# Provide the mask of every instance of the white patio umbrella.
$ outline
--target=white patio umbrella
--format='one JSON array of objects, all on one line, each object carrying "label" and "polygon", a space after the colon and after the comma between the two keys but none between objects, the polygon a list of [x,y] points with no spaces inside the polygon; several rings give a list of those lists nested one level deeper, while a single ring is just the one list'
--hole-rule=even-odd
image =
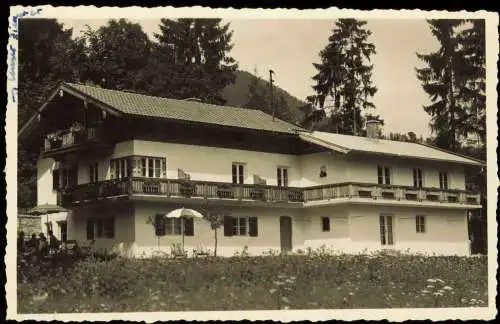
[{"label": "white patio umbrella", "polygon": [[182,230],[181,229],[182,235],[182,249],[184,249],[184,240],[185,232],[184,234],[185,224],[185,219],[188,218],[203,218],[203,215],[199,212],[195,210],[186,208],[183,208],[185,207],[173,210],[165,215],[166,218],[181,218],[183,223]]}]

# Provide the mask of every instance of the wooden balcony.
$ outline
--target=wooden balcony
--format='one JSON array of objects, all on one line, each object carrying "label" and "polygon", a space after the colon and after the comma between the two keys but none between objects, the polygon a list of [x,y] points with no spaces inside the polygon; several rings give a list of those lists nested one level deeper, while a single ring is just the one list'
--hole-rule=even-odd
[{"label": "wooden balcony", "polygon": [[470,205],[480,205],[480,194],[461,190],[444,190],[436,188],[417,188],[405,186],[385,185],[347,182],[348,183],[342,183],[303,188],[303,202],[328,200],[341,198],[383,200],[391,201],[424,202],[451,203]]},{"label": "wooden balcony", "polygon": [[255,202],[261,204],[275,203],[290,205],[302,205],[303,203],[347,199],[351,200],[380,202],[381,201],[404,201],[418,205],[424,202],[470,205],[480,205],[480,194],[458,190],[443,190],[431,188],[416,188],[401,186],[389,186],[373,184],[355,183],[342,183],[304,188],[292,187],[283,187],[263,185],[240,184],[172,179],[134,178],[108,180],[95,183],[85,184],[61,191],[63,205],[93,201],[113,197],[123,197],[128,199],[143,198],[172,199],[192,199],[201,198],[229,202]]},{"label": "wooden balcony", "polygon": [[90,127],[78,132],[74,132],[67,130],[62,131],[55,137],[47,136],[44,140],[44,145],[42,149],[42,156],[47,157],[56,157],[64,154],[81,150],[96,149],[97,153],[99,148],[110,148],[109,144],[105,143],[100,133],[100,129],[96,127]]}]

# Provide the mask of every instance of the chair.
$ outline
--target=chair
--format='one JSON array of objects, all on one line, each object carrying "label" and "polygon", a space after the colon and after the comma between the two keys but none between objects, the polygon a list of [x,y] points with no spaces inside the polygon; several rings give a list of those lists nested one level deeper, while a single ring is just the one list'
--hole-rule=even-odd
[{"label": "chair", "polygon": [[198,244],[194,250],[193,248],[193,255],[195,258],[198,257],[208,257],[210,255],[208,251],[202,246],[204,245]]},{"label": "chair", "polygon": [[177,243],[173,243],[171,247],[171,253],[173,258],[183,258],[187,257],[187,253],[186,252],[181,245],[182,244]]}]

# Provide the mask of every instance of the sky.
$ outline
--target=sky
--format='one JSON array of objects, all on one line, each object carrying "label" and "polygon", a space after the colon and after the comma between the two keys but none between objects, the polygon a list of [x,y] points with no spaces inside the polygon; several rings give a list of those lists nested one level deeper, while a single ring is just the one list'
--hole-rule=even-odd
[{"label": "sky", "polygon": [[[431,134],[429,126],[430,116],[423,110],[423,106],[430,103],[429,98],[423,90],[420,82],[416,77],[415,68],[424,66],[417,58],[416,53],[428,53],[438,49],[438,43],[431,33],[424,19],[370,19],[365,27],[373,33],[368,40],[375,44],[377,53],[371,58],[374,66],[372,79],[378,90],[372,100],[377,108],[372,113],[379,114],[384,121],[383,133],[396,132],[405,133],[412,131],[425,137]],[[234,45],[230,55],[238,61],[240,69],[253,73],[256,69],[259,76],[267,79],[269,68],[275,72],[273,78],[276,84],[297,98],[304,100],[308,95],[312,95],[312,77],[316,71],[311,63],[319,63],[319,53],[328,43],[328,39],[334,26],[334,20],[326,19],[239,19],[223,21],[230,24],[233,34],[232,41]],[[107,20],[81,20],[57,19],[67,28],[72,28],[75,37],[85,30],[85,25],[95,28],[106,24]],[[159,20],[129,19],[140,24],[151,39],[158,30]]]}]

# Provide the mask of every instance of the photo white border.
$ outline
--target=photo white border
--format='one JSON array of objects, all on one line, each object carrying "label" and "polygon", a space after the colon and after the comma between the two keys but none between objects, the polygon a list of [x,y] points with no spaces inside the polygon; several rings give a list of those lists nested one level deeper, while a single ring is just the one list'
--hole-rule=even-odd
[{"label": "photo white border", "polygon": [[[94,19],[126,18],[137,19],[158,19],[164,17],[176,18],[189,16],[194,17],[233,19],[333,19],[344,17],[354,17],[360,19],[426,19],[453,18],[457,19],[476,18],[486,20],[486,68],[487,142],[488,206],[488,307],[474,308],[451,308],[423,309],[419,308],[389,309],[289,310],[265,311],[156,312],[120,313],[51,314],[17,314],[16,245],[17,221],[17,103],[13,102],[12,92],[17,86],[17,63],[11,56],[11,45],[17,49],[17,41],[10,36],[7,46],[8,57],[7,81],[8,100],[6,116],[6,145],[7,219],[7,245],[5,258],[7,283],[6,282],[7,319],[23,320],[28,319],[44,321],[48,320],[75,321],[85,320],[92,321],[123,320],[152,322],[160,320],[244,320],[278,320],[284,322],[303,320],[317,321],[334,319],[343,320],[363,319],[368,320],[381,320],[386,319],[392,321],[416,320],[493,319],[496,315],[497,234],[496,209],[498,180],[497,173],[497,136],[498,132],[496,116],[497,112],[497,62],[499,50],[498,33],[499,14],[485,11],[470,12],[462,11],[457,12],[410,10],[376,10],[368,11],[331,8],[306,10],[288,9],[214,9],[197,6],[176,8],[170,7],[145,8],[136,6],[123,8],[86,6],[68,7],[39,6],[34,7],[12,6],[9,21],[9,32],[12,26],[13,17],[24,11],[32,12],[39,18]],[[15,73],[14,80],[9,79],[9,73]],[[40,12],[36,12],[36,8],[42,8]]]}]

